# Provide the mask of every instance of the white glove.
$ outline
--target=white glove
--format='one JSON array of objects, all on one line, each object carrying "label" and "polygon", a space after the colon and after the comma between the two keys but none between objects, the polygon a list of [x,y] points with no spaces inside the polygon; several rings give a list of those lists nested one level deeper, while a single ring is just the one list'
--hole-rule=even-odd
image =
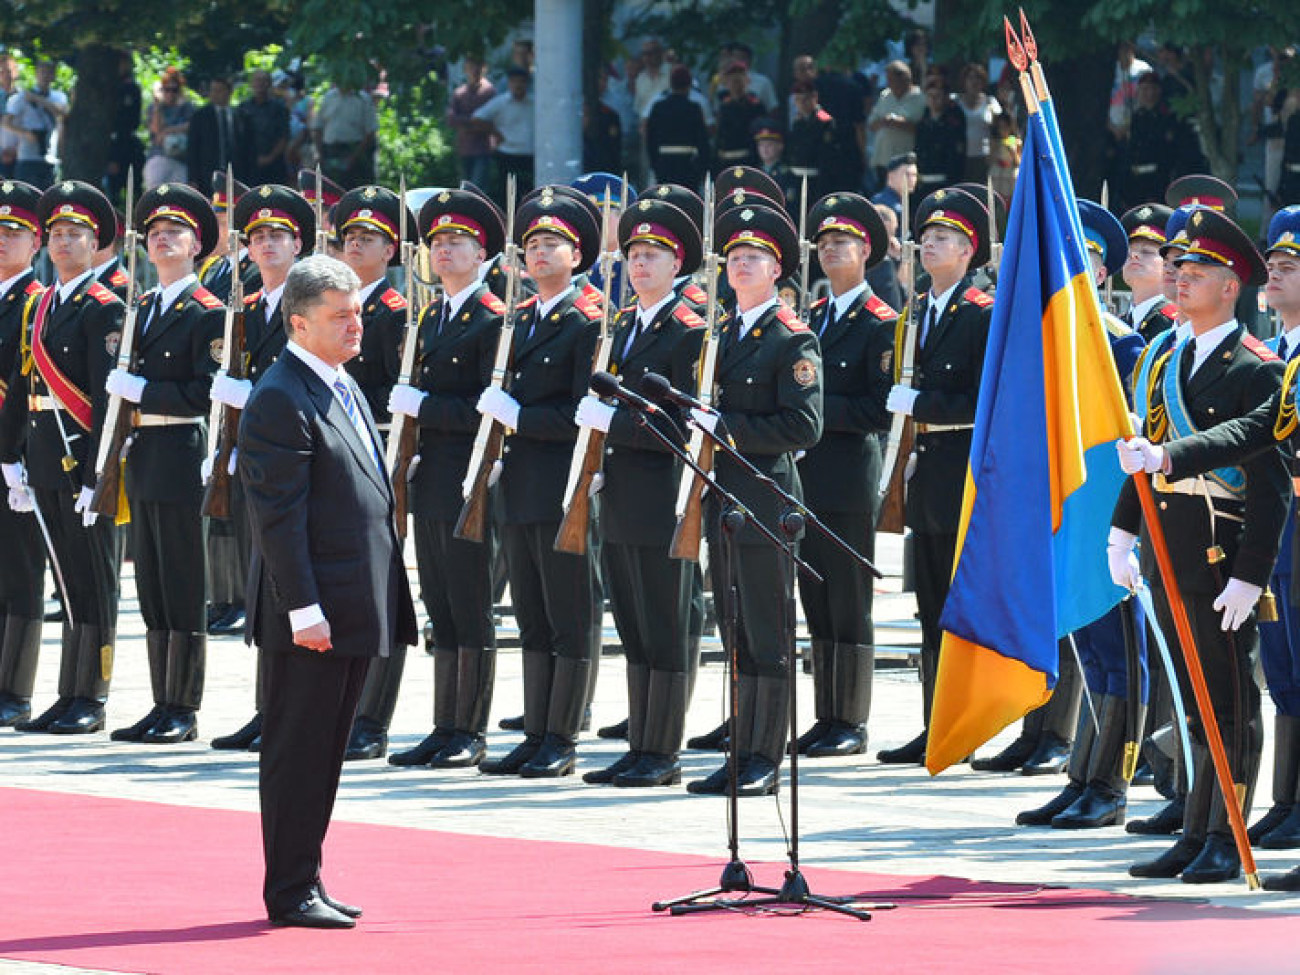
[{"label": "white glove", "polygon": [[1222,611],[1221,629],[1225,632],[1238,630],[1248,618],[1262,592],[1262,588],[1235,578],[1230,578],[1222,591],[1214,601],[1213,608]]},{"label": "white glove", "polygon": [[219,371],[215,374],[210,395],[213,400],[238,410],[243,409],[252,390],[253,386],[251,381],[230,378],[224,371]]},{"label": "white glove", "polygon": [[133,374],[121,368],[115,368],[108,375],[105,386],[107,392],[137,405],[141,400],[146,383],[144,378]]},{"label": "white glove", "polygon": [[6,463],[0,465],[0,472],[2,472],[6,486],[12,489],[26,486],[26,480],[25,469],[21,463]]},{"label": "white glove", "polygon": [[598,397],[588,394],[579,402],[575,415],[575,423],[579,426],[592,428],[604,433],[608,433],[616,408],[603,403]]},{"label": "white glove", "polygon": [[505,426],[511,429],[517,429],[520,412],[520,405],[516,400],[503,390],[493,385],[485,388],[478,401],[476,408],[480,413],[491,416]]},{"label": "white glove", "polygon": [[1136,536],[1113,526],[1109,533],[1107,547],[1108,566],[1112,582],[1133,592],[1141,586],[1141,574],[1139,564],[1134,550],[1137,540]]},{"label": "white glove", "polygon": [[913,414],[915,403],[920,394],[917,390],[901,385],[894,385],[891,389],[886,401],[886,410],[895,413],[902,413],[909,416]]},{"label": "white glove", "polygon": [[34,499],[27,485],[20,485],[16,487],[10,487],[8,491],[8,503],[11,510],[16,513],[28,513],[33,511],[35,507]]},{"label": "white glove", "polygon": [[397,384],[391,389],[388,405],[389,412],[393,414],[399,414],[418,419],[421,404],[428,394],[414,387],[404,384]]},{"label": "white glove", "polygon": [[201,475],[201,482],[205,484],[210,481],[215,460],[215,455],[206,455],[202,462],[200,471]]},{"label": "white glove", "polygon": [[713,412],[706,412],[697,408],[691,408],[689,412],[692,422],[697,426],[711,433],[715,432],[718,423],[720,418],[720,414]]},{"label": "white glove", "polygon": [[1141,437],[1134,437],[1127,440],[1117,440],[1116,444],[1120,465],[1125,474],[1131,475],[1143,471],[1150,474],[1162,471],[1166,455],[1164,448],[1153,444]]},{"label": "white glove", "polygon": [[74,504],[74,512],[81,514],[83,527],[88,528],[94,525],[98,518],[98,514],[90,507],[93,496],[93,490],[83,486],[80,490],[78,497]]}]

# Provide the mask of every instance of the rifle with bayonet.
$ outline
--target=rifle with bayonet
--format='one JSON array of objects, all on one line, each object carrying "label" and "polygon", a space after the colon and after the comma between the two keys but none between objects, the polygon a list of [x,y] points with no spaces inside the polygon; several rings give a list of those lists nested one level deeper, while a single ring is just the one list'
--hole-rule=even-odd
[{"label": "rifle with bayonet", "polygon": [[323,179],[319,161],[315,169],[315,198],[313,202],[316,226],[316,236],[314,252],[323,255],[328,255],[329,233],[325,223],[325,215],[323,201]]},{"label": "rifle with bayonet", "polygon": [[[903,534],[905,526],[905,512],[906,468],[913,449],[915,432],[912,416],[896,412],[891,422],[879,488],[880,504],[877,516],[877,531]],[[901,217],[902,263],[907,270],[908,303],[901,325],[901,338],[894,353],[898,356],[898,383],[908,387],[912,385],[918,334],[916,318],[916,242],[911,238],[910,189],[908,181],[903,180]]]},{"label": "rifle with bayonet", "polygon": [[[557,551],[580,555],[586,552],[592,498],[600,488],[606,433],[595,428],[583,426],[578,431],[563,499],[564,514],[552,547]],[[610,248],[609,190],[606,186],[601,241],[602,310],[599,339],[593,360],[592,373],[607,371],[613,348],[611,290],[615,261],[615,250]],[[622,206],[626,205],[627,182],[623,182]]]},{"label": "rifle with bayonet", "polygon": [[[707,300],[705,330],[698,376],[698,397],[705,406],[712,406],[719,347],[719,339],[716,329],[719,260],[715,250],[714,226],[716,201],[713,182],[710,178],[705,185],[705,220],[703,246],[705,272],[707,276]],[[703,530],[703,499],[707,485],[705,480],[688,467],[683,467],[675,509],[677,521],[670,547],[670,557],[698,561]],[[694,429],[687,449],[698,466],[711,480],[714,462],[714,442],[702,430]]]},{"label": "rifle with bayonet", "polygon": [[[221,366],[223,373],[235,380],[246,379],[245,353],[246,335],[245,330],[244,285],[239,267],[240,235],[234,223],[234,181],[232,168],[228,167],[226,181],[228,208],[226,212],[228,260],[231,268],[232,288],[226,304]],[[230,517],[233,475],[230,469],[230,461],[237,442],[241,410],[213,399],[211,407],[208,429],[214,444],[212,468],[205,488],[202,511],[205,516],[226,519]]]},{"label": "rifle with bayonet", "polygon": [[[481,543],[485,535],[489,499],[488,492],[493,480],[493,469],[500,461],[505,429],[495,418],[486,414],[481,417],[468,468],[462,484],[465,502],[454,530],[455,537]],[[506,277],[505,310],[489,385],[498,389],[506,388],[513,344],[514,314],[518,297],[519,269],[519,250],[514,240],[516,190],[514,175],[509,175],[507,181],[507,198],[506,231],[502,265]]]},{"label": "rifle with bayonet", "polygon": [[799,301],[798,315],[801,323],[807,327],[810,318],[809,299],[809,282],[812,246],[806,235],[806,225],[808,210],[808,179],[806,173],[801,180],[800,203],[800,214],[798,232],[800,256]]},{"label": "rifle with bayonet", "polygon": [[[409,476],[418,444],[419,426],[415,419],[404,414],[393,413],[387,446],[386,464],[390,473],[394,496],[398,536],[405,540],[407,528]],[[406,316],[402,354],[398,383],[410,386],[415,370],[415,358],[419,342],[418,320],[414,314],[416,267],[415,255],[419,245],[407,240],[408,209],[406,203],[406,183],[403,175],[400,186],[399,235],[405,284]]]},{"label": "rifle with bayonet", "polygon": [[[119,395],[110,394],[99,442],[95,468],[96,482],[90,505],[91,510],[104,517],[113,518],[117,515],[121,484],[123,452],[131,427],[131,415],[136,405]],[[137,319],[136,293],[138,237],[134,222],[133,186],[127,185],[126,222],[123,245],[128,257],[128,276],[126,310],[119,343],[116,367],[128,371],[133,364]]]}]

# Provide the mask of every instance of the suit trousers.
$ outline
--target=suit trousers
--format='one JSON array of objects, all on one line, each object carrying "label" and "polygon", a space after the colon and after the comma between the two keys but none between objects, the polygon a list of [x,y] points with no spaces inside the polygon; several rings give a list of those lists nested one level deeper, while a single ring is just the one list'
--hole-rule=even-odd
[{"label": "suit trousers", "polygon": [[956,546],[956,533],[913,532],[913,540],[916,579],[915,584],[922,639],[921,654],[921,675],[923,691],[923,715],[927,728],[933,699],[934,683],[939,661],[942,632],[938,624],[951,583]]},{"label": "suit trousers", "polygon": [[445,650],[495,648],[495,629],[493,611],[493,569],[497,550],[495,526],[489,524],[483,543],[469,542],[455,537],[453,523],[424,518],[417,516],[412,519],[421,595],[432,624],[435,648]]},{"label": "suit trousers", "polygon": [[[801,543],[800,554],[825,580],[821,583],[800,579],[800,595],[811,638],[843,645],[873,645],[874,631],[871,617],[873,604],[873,580],[868,571],[814,529],[809,529]],[[830,512],[818,515],[826,526],[860,554],[870,559],[874,558],[875,535],[871,516],[864,512]]]},{"label": "suit trousers", "polygon": [[[793,620],[794,608],[793,585],[784,553],[766,545],[756,546],[723,545],[717,520],[712,518],[708,537],[713,590],[720,628],[726,638],[727,621],[733,613],[736,617],[736,653],[739,672],[755,676],[784,677],[792,649],[785,627]],[[733,583],[735,587],[735,598],[730,587]],[[734,562],[734,574],[728,565]]]},{"label": "suit trousers", "polygon": [[74,510],[75,496],[69,491],[35,488],[34,495],[46,520],[67,587],[71,619],[78,624],[115,630],[117,619],[118,532],[111,519],[101,517],[88,529],[82,526],[82,516]]},{"label": "suit trousers", "polygon": [[148,630],[199,633],[206,632],[206,600],[207,590],[206,529],[198,503],[180,503],[134,502],[131,507],[131,538],[135,563],[135,575],[141,613]]},{"label": "suit trousers", "polygon": [[686,673],[689,667],[690,647],[688,624],[691,597],[692,563],[669,557],[666,544],[651,546],[628,545],[606,541],[603,548],[605,579],[615,621],[628,663],[668,672]]},{"label": "suit trousers", "polygon": [[503,526],[502,536],[514,609],[524,653],[547,653],[574,659],[597,660],[599,652],[599,621],[596,617],[595,562],[590,544],[585,555],[556,552],[552,546],[559,527],[557,522]]},{"label": "suit trousers", "polygon": [[323,844],[329,823],[354,716],[371,657],[289,650],[268,652],[263,655],[264,704],[259,772],[259,788],[265,864],[264,901],[269,914],[276,915],[295,909],[319,882]]},{"label": "suit trousers", "polygon": [[0,560],[0,616],[11,616],[26,619],[38,619],[43,615],[44,597],[42,590],[44,576],[45,546],[35,514],[13,512],[6,504],[0,504],[0,543],[5,547],[5,555]]}]

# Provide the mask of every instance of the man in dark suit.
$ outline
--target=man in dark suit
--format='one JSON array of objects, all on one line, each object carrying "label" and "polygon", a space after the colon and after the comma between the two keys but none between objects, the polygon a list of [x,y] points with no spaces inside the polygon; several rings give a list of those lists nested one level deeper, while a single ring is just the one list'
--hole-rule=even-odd
[{"label": "man in dark suit", "polygon": [[213,189],[212,179],[215,173],[222,173],[222,181],[228,165],[243,173],[246,163],[238,154],[240,147],[247,141],[239,136],[244,124],[230,104],[232,91],[230,80],[224,77],[215,77],[209,83],[208,102],[194,113],[188,129],[187,158],[191,184],[204,196],[211,196]]},{"label": "man in dark suit", "polygon": [[320,881],[321,854],[355,710],[370,658],[417,641],[416,622],[394,519],[394,498],[382,458],[380,436],[360,391],[341,366],[360,351],[362,328],[358,277],[347,267],[326,256],[301,261],[289,274],[282,299],[290,342],[244,406],[239,439],[239,473],[245,489],[254,542],[249,584],[249,638],[265,652],[265,695],[259,780],[266,870],[263,897],[272,924],[334,928],[353,927],[360,910],[329,898]]}]

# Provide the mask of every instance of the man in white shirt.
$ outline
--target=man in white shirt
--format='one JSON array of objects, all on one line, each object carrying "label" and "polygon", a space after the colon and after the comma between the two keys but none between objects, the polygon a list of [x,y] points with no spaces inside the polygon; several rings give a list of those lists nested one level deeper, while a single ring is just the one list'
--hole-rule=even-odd
[{"label": "man in white shirt", "polygon": [[52,87],[56,68],[52,61],[43,60],[36,65],[36,82],[31,88],[18,92],[9,98],[3,121],[4,128],[18,139],[17,154],[14,172],[15,178],[42,189],[48,188],[53,182],[55,161],[51,153],[51,144],[68,110],[68,96]]},{"label": "man in white shirt", "polygon": [[534,102],[530,89],[530,76],[526,70],[513,66],[507,73],[507,90],[497,95],[473,113],[472,119],[480,130],[488,132],[496,143],[494,154],[497,165],[498,199],[504,200],[504,188],[508,175],[515,174],[518,192],[521,196],[532,188],[534,176],[534,135],[535,131]]}]

